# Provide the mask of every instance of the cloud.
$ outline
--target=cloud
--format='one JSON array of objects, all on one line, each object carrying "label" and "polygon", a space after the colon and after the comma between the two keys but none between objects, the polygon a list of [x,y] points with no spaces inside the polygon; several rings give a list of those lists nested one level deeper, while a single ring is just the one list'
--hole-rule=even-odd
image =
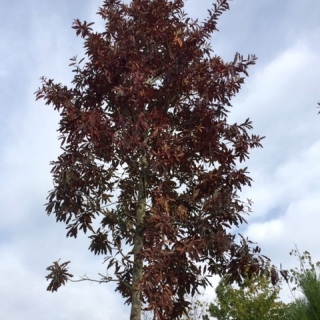
[{"label": "cloud", "polygon": [[128,307],[124,307],[112,290],[106,289],[106,285],[101,285],[87,282],[75,283],[69,283],[64,287],[60,288],[58,292],[52,293],[45,291],[47,283],[44,280],[43,275],[36,271],[32,271],[28,265],[24,264],[14,252],[7,250],[4,255],[0,269],[3,276],[0,281],[2,302],[1,307],[1,314],[3,318],[8,319],[60,319],[101,319],[116,317],[121,320],[127,319]]}]

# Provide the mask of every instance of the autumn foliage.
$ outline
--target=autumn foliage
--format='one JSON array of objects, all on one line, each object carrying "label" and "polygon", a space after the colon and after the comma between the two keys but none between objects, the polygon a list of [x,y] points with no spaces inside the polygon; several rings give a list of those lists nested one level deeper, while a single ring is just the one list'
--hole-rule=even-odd
[{"label": "autumn foliage", "polygon": [[[105,22],[105,31],[94,32],[91,24],[75,20],[73,26],[77,35],[84,39],[85,58],[79,61],[75,58],[70,59],[74,74],[71,88],[42,77],[42,86],[36,93],[36,99],[43,99],[57,110],[61,117],[59,129],[62,153],[52,164],[54,187],[49,194],[46,208],[47,214],[54,214],[57,221],[66,223],[68,237],[77,237],[79,231],[86,233],[90,240],[89,249],[95,254],[102,254],[113,276],[102,276],[101,281],[117,281],[117,290],[132,306],[131,319],[140,319],[141,302],[154,312],[156,319],[172,319],[181,315],[188,303],[183,297],[209,284],[208,277],[213,274],[226,275],[230,281],[241,281],[243,273],[259,273],[263,261],[258,247],[252,248],[247,240],[241,237],[237,239],[230,229],[245,222],[244,216],[250,208],[250,203],[243,203],[238,196],[239,191],[251,181],[245,168],[240,164],[248,157],[250,148],[260,147],[261,137],[247,133],[252,127],[249,118],[240,124],[230,124],[227,120],[231,100],[239,90],[247,75],[247,68],[255,63],[255,56],[242,57],[238,52],[232,62],[225,62],[211,50],[209,40],[216,27],[218,17],[229,8],[227,0],[219,0],[209,11],[208,18],[200,24],[183,14],[183,0],[132,0],[128,6],[117,0],[105,0],[98,13]],[[60,275],[68,274],[64,264]]]}]

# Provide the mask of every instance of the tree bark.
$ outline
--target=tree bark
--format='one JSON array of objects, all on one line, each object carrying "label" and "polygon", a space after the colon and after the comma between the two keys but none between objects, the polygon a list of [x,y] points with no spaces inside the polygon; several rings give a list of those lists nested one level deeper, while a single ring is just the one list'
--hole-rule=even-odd
[{"label": "tree bark", "polygon": [[142,277],[143,262],[138,256],[140,251],[143,246],[143,235],[142,230],[146,209],[146,192],[147,164],[146,158],[144,155],[141,159],[141,172],[138,190],[138,202],[136,214],[136,230],[134,238],[133,248],[134,258],[133,272],[132,285],[132,302],[131,307],[130,320],[141,320],[141,303],[139,286],[139,282]]}]

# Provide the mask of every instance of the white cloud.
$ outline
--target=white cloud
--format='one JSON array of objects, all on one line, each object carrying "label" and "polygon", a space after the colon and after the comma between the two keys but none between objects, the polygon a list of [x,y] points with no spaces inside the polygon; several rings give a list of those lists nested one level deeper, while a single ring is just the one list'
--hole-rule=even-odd
[{"label": "white cloud", "polygon": [[87,282],[75,283],[69,283],[64,287],[60,288],[59,292],[53,293],[45,291],[47,284],[44,279],[43,275],[32,271],[29,266],[24,264],[13,252],[6,252],[0,268],[2,276],[0,282],[1,288],[0,290],[2,299],[1,308],[1,314],[3,318],[8,319],[43,319],[101,319],[116,317],[121,320],[127,319],[128,307],[124,307],[112,290],[106,289],[106,285],[101,285]]}]

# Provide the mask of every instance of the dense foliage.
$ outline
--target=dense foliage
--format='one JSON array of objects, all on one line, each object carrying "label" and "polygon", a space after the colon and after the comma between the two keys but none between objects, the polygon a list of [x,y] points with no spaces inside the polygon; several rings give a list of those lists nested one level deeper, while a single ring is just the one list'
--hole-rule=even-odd
[{"label": "dense foliage", "polygon": [[299,277],[299,288],[301,289],[303,296],[298,298],[291,304],[286,317],[287,320],[320,320],[320,279],[315,271],[308,271]]},{"label": "dense foliage", "polygon": [[[94,253],[104,255],[107,267],[113,275],[103,275],[100,282],[117,281],[117,291],[132,305],[131,319],[140,319],[142,301],[157,319],[170,319],[180,316],[189,305],[184,296],[210,284],[207,277],[213,274],[227,275],[229,281],[241,282],[244,273],[250,275],[260,273],[263,260],[258,247],[252,248],[245,238],[236,239],[229,229],[246,222],[244,216],[250,209],[250,203],[244,203],[237,197],[241,188],[250,184],[247,168],[240,164],[248,158],[250,149],[261,146],[261,137],[247,133],[252,127],[249,118],[242,123],[229,124],[227,115],[232,99],[241,87],[247,74],[247,68],[255,63],[255,56],[244,57],[237,53],[232,62],[225,62],[213,52],[209,44],[210,36],[215,33],[218,17],[229,8],[228,0],[218,0],[209,11],[209,17],[201,23],[192,20],[183,13],[183,0],[132,0],[129,5],[117,0],[105,0],[98,13],[105,22],[105,31],[93,32],[92,24],[75,20],[73,26],[77,34],[83,38],[86,57],[78,62],[76,58],[71,59],[74,75],[71,88],[42,77],[42,86],[36,93],[36,97],[53,106],[61,116],[59,129],[62,153],[52,164],[54,187],[49,194],[45,210],[67,225],[67,236],[76,238],[81,229],[90,239],[89,249]],[[49,290],[55,290],[69,279],[68,262],[61,265],[56,261],[51,267]]]},{"label": "dense foliage", "polygon": [[219,320],[257,320],[279,320],[283,319],[287,308],[285,304],[281,302],[279,298],[280,284],[274,285],[271,284],[267,275],[268,269],[266,267],[266,275],[259,276],[247,277],[243,283],[238,287],[232,286],[231,284],[227,283],[225,278],[221,279],[216,289],[216,298],[215,302],[210,304],[208,310],[209,314]]},{"label": "dense foliage", "polygon": [[[288,283],[292,283],[295,285],[292,289],[292,293],[294,297],[294,301],[289,306],[289,308],[286,314],[286,320],[315,320],[320,319],[320,278],[319,274],[320,268],[320,262],[313,263],[309,252],[305,251],[301,254],[297,247],[289,254],[297,257],[300,266],[290,270],[289,277],[287,277]],[[296,296],[296,290],[299,289],[300,296]]]}]

